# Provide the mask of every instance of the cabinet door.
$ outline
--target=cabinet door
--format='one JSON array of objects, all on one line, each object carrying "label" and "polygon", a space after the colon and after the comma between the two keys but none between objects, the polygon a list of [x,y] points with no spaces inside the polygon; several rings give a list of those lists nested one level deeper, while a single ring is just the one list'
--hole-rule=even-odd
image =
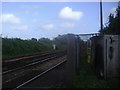
[{"label": "cabinet door", "polygon": [[118,69],[119,65],[118,61],[119,63],[118,56],[119,56],[118,53],[118,36],[116,35],[109,35],[107,38],[107,50],[106,48],[107,52],[107,67],[106,65],[107,69],[107,77],[114,77],[118,75]]}]

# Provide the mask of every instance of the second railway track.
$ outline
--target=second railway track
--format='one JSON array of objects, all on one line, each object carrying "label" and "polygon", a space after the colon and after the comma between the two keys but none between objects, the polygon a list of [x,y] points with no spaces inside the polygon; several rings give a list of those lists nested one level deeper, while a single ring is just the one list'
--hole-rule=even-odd
[{"label": "second railway track", "polygon": [[35,75],[36,75],[40,72],[42,72],[47,69],[55,65],[56,64],[60,63],[62,60],[62,59],[66,58],[65,53],[62,52],[62,53],[57,54],[45,59],[35,62],[28,64],[24,66],[13,69],[3,72],[2,79],[3,88],[14,88],[18,85],[24,82],[29,79]]},{"label": "second railway track", "polygon": [[28,67],[34,65],[47,61],[51,59],[57,58],[59,56],[51,56],[53,57],[49,57],[44,59],[39,58],[42,60],[38,61],[38,60],[40,59],[36,59],[37,61],[35,62],[33,62],[29,64],[16,68],[9,70],[5,70],[7,71],[2,72],[2,74],[5,74],[18,70]]},{"label": "second railway track", "polygon": [[38,63],[44,62],[51,59],[61,56],[66,54],[66,51],[58,51],[56,52],[48,53],[40,55],[34,55],[29,57],[29,56],[21,58],[11,60],[5,61],[3,59],[2,64],[2,73],[0,73],[0,74],[4,74],[17,70],[30,66]]},{"label": "second railway track", "polygon": [[19,85],[12,90],[15,90],[24,86],[25,85],[30,83],[36,79],[47,73],[53,69],[66,62],[66,59],[60,62],[48,69],[44,71],[36,76],[25,82]]}]

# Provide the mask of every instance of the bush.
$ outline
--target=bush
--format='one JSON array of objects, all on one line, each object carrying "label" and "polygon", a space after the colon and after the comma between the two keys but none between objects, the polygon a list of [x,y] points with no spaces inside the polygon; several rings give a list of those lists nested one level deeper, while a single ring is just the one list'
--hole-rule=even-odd
[{"label": "bush", "polygon": [[52,44],[50,43],[41,42],[30,40],[24,40],[17,38],[2,38],[2,54],[3,58],[7,58],[11,57],[24,55],[28,54],[39,53],[46,51],[51,51],[52,49]]}]

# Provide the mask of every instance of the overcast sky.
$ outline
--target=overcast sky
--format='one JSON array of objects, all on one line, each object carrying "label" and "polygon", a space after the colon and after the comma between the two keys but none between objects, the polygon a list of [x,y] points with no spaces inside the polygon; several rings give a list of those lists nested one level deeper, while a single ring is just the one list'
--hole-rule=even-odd
[{"label": "overcast sky", "polygon": [[[46,37],[51,39],[55,37],[60,34],[72,33],[76,34],[89,33],[96,33],[100,29],[99,8],[99,2],[7,2],[3,2],[2,5],[2,15],[1,14],[0,17],[2,16],[2,21],[0,18],[0,24],[1,22],[2,24],[2,35],[5,37],[14,37],[25,39],[36,38],[38,39],[42,37]],[[114,13],[115,10],[118,4],[118,2],[104,2],[103,5],[103,14],[104,22],[105,24],[108,20],[108,16],[110,13]]]}]

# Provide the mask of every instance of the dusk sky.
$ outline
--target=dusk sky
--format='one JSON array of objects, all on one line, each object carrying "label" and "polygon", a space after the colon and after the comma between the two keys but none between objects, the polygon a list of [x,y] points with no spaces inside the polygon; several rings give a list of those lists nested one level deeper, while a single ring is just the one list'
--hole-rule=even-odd
[{"label": "dusk sky", "polygon": [[[60,35],[68,33],[80,34],[85,33],[95,33],[99,31],[100,27],[99,5],[99,2],[2,2],[2,15],[1,14],[0,17],[2,16],[2,21],[0,18],[0,24],[1,22],[2,24],[2,33],[3,37],[18,38],[26,39],[35,38],[40,39],[38,38],[44,37],[52,39],[60,34]],[[108,17],[110,13],[114,13],[115,9],[117,8],[118,2],[103,2],[103,13],[104,23],[108,22]]]}]

